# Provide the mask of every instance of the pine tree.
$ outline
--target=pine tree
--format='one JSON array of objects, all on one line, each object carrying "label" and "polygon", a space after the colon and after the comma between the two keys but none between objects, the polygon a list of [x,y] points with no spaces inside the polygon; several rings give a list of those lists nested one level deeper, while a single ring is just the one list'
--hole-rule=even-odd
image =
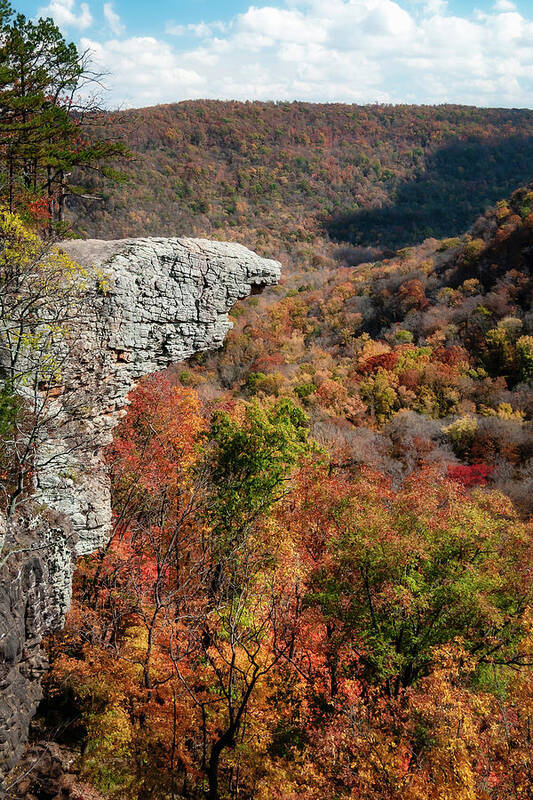
[{"label": "pine tree", "polygon": [[84,192],[82,188],[72,186],[69,180],[75,168],[107,171],[104,162],[128,154],[125,146],[119,142],[92,138],[90,134],[90,122],[100,115],[100,109],[90,100],[80,99],[79,94],[91,84],[99,84],[99,76],[91,71],[87,53],[80,53],[73,43],[67,43],[52,19],[29,20],[22,14],[15,14],[6,0],[0,0],[0,160],[1,167],[0,194],[12,210],[42,198],[51,221],[62,222],[65,200],[69,194]]}]

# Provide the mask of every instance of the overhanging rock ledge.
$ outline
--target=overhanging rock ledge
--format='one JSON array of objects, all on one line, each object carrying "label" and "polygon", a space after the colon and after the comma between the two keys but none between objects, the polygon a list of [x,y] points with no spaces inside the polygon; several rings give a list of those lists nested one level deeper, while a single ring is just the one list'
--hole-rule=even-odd
[{"label": "overhanging rock ledge", "polygon": [[0,779],[15,763],[23,748],[30,720],[40,699],[40,678],[47,663],[40,644],[44,635],[61,626],[70,603],[75,557],[93,552],[105,543],[112,525],[109,485],[102,454],[127,403],[127,396],[140,378],[199,352],[220,347],[230,326],[227,313],[236,301],[280,280],[280,263],[260,257],[240,244],[185,238],[146,238],[115,241],[73,240],[61,244],[66,253],[83,266],[97,267],[102,276],[89,294],[82,318],[70,333],[61,391],[54,399],[50,423],[38,446],[35,465],[35,502],[33,512],[21,516],[8,526],[0,517],[0,544],[6,538],[0,557]]}]

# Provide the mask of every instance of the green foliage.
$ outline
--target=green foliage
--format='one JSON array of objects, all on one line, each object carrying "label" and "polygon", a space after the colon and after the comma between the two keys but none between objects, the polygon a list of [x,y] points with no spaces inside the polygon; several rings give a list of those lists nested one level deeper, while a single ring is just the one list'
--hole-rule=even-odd
[{"label": "green foliage", "polygon": [[478,429],[478,421],[472,414],[459,418],[443,429],[449,438],[456,454],[462,458],[466,458],[471,450],[477,435]]},{"label": "green foliage", "polygon": [[284,381],[283,376],[279,373],[272,373],[266,374],[262,372],[251,372],[248,375],[245,383],[243,387],[243,391],[248,394],[253,395],[260,393],[268,395],[278,396],[282,385]]},{"label": "green foliage", "polygon": [[486,245],[482,239],[473,239],[464,246],[463,251],[463,258],[466,264],[471,265],[475,264],[484,250]]},{"label": "green foliage", "polygon": [[256,394],[267,377],[265,373],[259,372],[250,372],[247,377],[244,387],[243,386],[244,390],[252,394]]},{"label": "green foliage", "polygon": [[490,503],[483,496],[468,498],[442,486],[437,492],[421,475],[393,499],[379,497],[379,487],[355,486],[343,497],[333,501],[329,512],[334,520],[329,548],[334,565],[332,571],[317,573],[315,591],[308,600],[318,603],[328,618],[342,618],[347,634],[360,643],[358,653],[365,678],[387,686],[387,692],[397,693],[401,687],[410,686],[430,670],[435,648],[460,639],[480,664],[497,652],[498,661],[521,661],[520,643],[528,628],[523,615],[528,589],[518,577],[519,565],[527,550],[527,534],[506,500],[494,497]]},{"label": "green foliage", "polygon": [[485,365],[488,372],[493,375],[504,375],[512,385],[518,381],[527,380],[530,373],[530,346],[529,341],[531,337],[525,336],[519,337],[523,324],[521,320],[514,317],[506,317],[499,322],[497,327],[488,331],[486,335],[486,348]]},{"label": "green foliage", "polygon": [[[96,78],[89,68],[86,57],[80,54],[73,43],[67,43],[52,19],[29,20],[22,14],[15,14],[8,3],[4,3],[0,20],[1,43],[0,53],[0,134],[3,144],[0,157],[4,172],[2,200],[28,217],[52,218],[61,223],[67,194],[83,192],[83,188],[68,187],[68,177],[75,168],[99,169],[103,160],[128,154],[125,146],[120,142],[89,137],[87,126],[98,110],[81,104],[75,93]],[[109,167],[101,172],[108,178],[119,178],[117,171]]]},{"label": "green foliage", "polygon": [[47,414],[52,390],[60,390],[62,380],[63,354],[62,345],[74,321],[79,318],[80,308],[90,283],[97,286],[103,278],[96,271],[92,273],[74,262],[61,249],[46,244],[23,224],[20,218],[4,209],[0,209],[0,429],[3,470],[0,484],[3,489],[1,503],[7,502],[8,513],[13,513],[15,502],[30,484],[28,480],[33,450],[38,431],[48,424]]},{"label": "green foliage", "polygon": [[528,192],[523,198],[522,203],[519,209],[520,216],[523,218],[527,218],[531,213],[533,209],[533,192]]},{"label": "green foliage", "polygon": [[450,249],[458,247],[462,244],[461,239],[455,237],[451,237],[453,238],[448,238],[441,241],[438,247],[438,252],[444,252]]},{"label": "green foliage", "polygon": [[396,371],[400,372],[404,370],[422,366],[429,362],[432,352],[431,347],[413,347],[412,349],[404,350],[400,355],[396,367]]},{"label": "green foliage", "polygon": [[[53,344],[64,336],[70,319],[76,315],[80,299],[86,292],[90,275],[89,271],[71,260],[60,248],[49,247],[23,224],[20,218],[4,209],[0,211],[0,288],[4,296],[0,316],[0,350],[4,358],[5,376],[15,392],[18,386],[59,379],[60,357],[54,351]],[[98,283],[105,279],[95,273],[91,278]]]},{"label": "green foliage", "polygon": [[178,379],[182,386],[193,386],[195,382],[194,375],[189,369],[185,369],[180,371],[178,375]]},{"label": "green foliage", "polygon": [[265,409],[255,403],[246,404],[243,411],[242,420],[237,421],[224,412],[216,412],[208,434],[209,448],[209,471],[212,493],[208,516],[215,531],[225,540],[239,538],[257,515],[265,513],[272,505],[284,495],[286,482],[292,469],[300,456],[309,451],[307,418],[303,411],[289,400],[281,400]]},{"label": "green foliage", "polygon": [[4,440],[10,438],[12,434],[18,410],[18,400],[9,383],[5,383],[0,389],[0,440]]},{"label": "green foliage", "polygon": [[397,393],[394,385],[395,377],[380,367],[374,376],[369,376],[362,381],[359,388],[361,397],[368,406],[371,412],[379,422],[383,422],[391,416],[395,408],[397,401]]},{"label": "green foliage", "polygon": [[307,400],[316,390],[316,385],[311,382],[305,382],[297,385],[294,389],[295,394],[303,401]]},{"label": "green foliage", "polygon": [[404,329],[400,329],[395,332],[395,336],[396,340],[400,343],[411,343],[414,338],[412,332]]},{"label": "green foliage", "polygon": [[519,370],[518,379],[520,381],[529,381],[533,376],[533,336],[521,336],[516,343],[516,348],[518,359],[518,366]]},{"label": "green foliage", "polygon": [[132,743],[133,734],[131,721],[126,711],[119,706],[109,705],[100,713],[89,714],[87,718],[87,733],[89,740],[89,744],[84,762],[84,773],[99,790],[106,793],[113,793],[126,790],[135,778],[125,769],[125,765],[131,758],[130,748]]}]

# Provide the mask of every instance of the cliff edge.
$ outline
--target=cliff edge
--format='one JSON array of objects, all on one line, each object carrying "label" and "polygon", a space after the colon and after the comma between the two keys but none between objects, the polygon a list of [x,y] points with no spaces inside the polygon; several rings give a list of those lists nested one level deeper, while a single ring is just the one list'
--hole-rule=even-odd
[{"label": "cliff edge", "polygon": [[93,552],[106,543],[111,523],[110,489],[102,454],[127,403],[128,394],[140,378],[201,351],[220,347],[230,326],[227,313],[237,300],[279,281],[280,265],[237,244],[182,238],[145,238],[115,241],[75,240],[62,243],[61,248],[80,265],[97,268],[101,277],[67,337],[61,387],[51,399],[35,454],[34,469],[35,490],[31,505],[9,522],[0,516],[0,779],[13,765],[23,750],[29,723],[41,697],[40,678],[47,665],[41,643],[43,636],[62,625],[71,600],[72,578],[76,557]]}]

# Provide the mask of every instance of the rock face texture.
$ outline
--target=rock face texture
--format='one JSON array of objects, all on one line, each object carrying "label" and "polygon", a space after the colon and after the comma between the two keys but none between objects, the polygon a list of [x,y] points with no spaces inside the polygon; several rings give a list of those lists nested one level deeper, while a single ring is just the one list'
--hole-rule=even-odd
[{"label": "rock face texture", "polygon": [[70,603],[73,567],[77,556],[95,551],[106,542],[111,522],[110,490],[102,454],[127,403],[127,395],[141,377],[201,351],[220,347],[231,325],[226,314],[236,301],[279,281],[280,264],[261,258],[241,245],[195,239],[177,238],[110,241],[89,240],[64,242],[63,249],[79,264],[98,268],[100,277],[88,294],[83,313],[69,334],[61,391],[52,398],[47,409],[47,420],[35,456],[35,491],[33,509],[8,526],[0,518],[0,778],[15,762],[22,751],[30,719],[40,698],[40,677],[47,664],[40,646],[43,635],[61,626]]}]

